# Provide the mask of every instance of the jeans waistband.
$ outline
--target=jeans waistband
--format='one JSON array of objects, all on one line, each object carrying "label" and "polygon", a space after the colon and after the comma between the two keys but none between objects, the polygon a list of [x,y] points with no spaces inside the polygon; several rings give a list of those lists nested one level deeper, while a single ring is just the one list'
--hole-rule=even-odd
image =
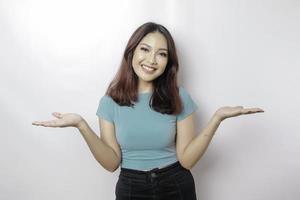
[{"label": "jeans waistband", "polygon": [[183,168],[180,163],[179,161],[178,161],[174,163],[165,167],[161,168],[154,168],[148,171],[136,170],[135,169],[121,168],[121,173],[124,174],[132,174],[139,175],[139,174],[141,175],[150,174],[154,172],[157,174],[165,173],[166,172],[175,170],[179,168]]}]

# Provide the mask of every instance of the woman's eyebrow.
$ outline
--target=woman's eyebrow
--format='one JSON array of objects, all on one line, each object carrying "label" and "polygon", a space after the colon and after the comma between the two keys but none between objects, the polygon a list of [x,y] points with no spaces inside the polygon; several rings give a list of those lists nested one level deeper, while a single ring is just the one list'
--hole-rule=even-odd
[{"label": "woman's eyebrow", "polygon": [[[142,44],[148,46],[149,48],[153,48],[151,46],[145,43],[141,43],[142,46]],[[167,49],[163,48],[159,48],[159,50],[163,50],[167,51]]]}]

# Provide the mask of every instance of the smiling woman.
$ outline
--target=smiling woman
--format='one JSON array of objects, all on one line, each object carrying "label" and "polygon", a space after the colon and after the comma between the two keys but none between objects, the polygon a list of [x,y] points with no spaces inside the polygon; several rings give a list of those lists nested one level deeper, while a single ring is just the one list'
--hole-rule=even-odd
[{"label": "smiling woman", "polygon": [[198,107],[183,87],[177,85],[177,81],[178,61],[174,42],[169,32],[164,26],[152,22],[144,24],[137,29],[130,38],[125,51],[121,66],[116,76],[106,91],[106,95],[101,98],[97,112],[100,119],[100,127],[111,127],[113,133],[109,133],[103,129],[108,144],[115,150],[116,154],[121,156],[120,160],[121,170],[115,191],[117,200],[134,199],[150,199],[155,198],[179,200],[196,200],[195,186],[193,177],[189,169],[184,167],[178,158],[176,148],[176,130],[177,122],[188,118]]},{"label": "smiling woman", "polygon": [[218,109],[202,133],[195,137],[194,118],[198,106],[184,87],[177,85],[178,60],[175,45],[171,35],[165,27],[157,23],[149,22],[138,27],[129,40],[125,49],[121,65],[115,77],[109,85],[105,94],[100,100],[97,111],[101,137],[96,136],[87,123],[80,115],[72,113],[62,114],[57,112],[52,114],[58,119],[44,122],[36,122],[32,124],[50,127],[65,127],[72,126],[78,128],[88,145],[96,160],[107,170],[113,172],[120,166],[121,170],[115,190],[116,200],[137,199],[161,199],[184,200],[196,200],[196,195],[194,179],[190,170],[203,155],[220,123],[226,118],[264,111],[258,108],[245,109],[241,106],[233,107],[223,107]]},{"label": "smiling woman", "polygon": [[150,22],[142,25],[135,31],[129,40],[125,49],[121,65],[115,77],[107,89],[106,94],[111,97],[114,101],[120,105],[133,106],[133,102],[138,102],[138,93],[152,92],[151,101],[151,106],[154,110],[163,114],[171,114],[175,115],[181,113],[182,109],[182,102],[179,93],[179,88],[177,84],[178,60],[174,41],[168,30],[164,26]]},{"label": "smiling woman", "polygon": [[[133,68],[136,74],[140,77],[144,77],[144,79],[140,79],[140,81],[144,81],[144,84],[146,88],[147,82],[148,81],[150,81],[161,75],[164,71],[166,67],[168,59],[167,54],[168,51],[167,42],[164,36],[160,33],[156,31],[157,32],[150,33],[145,36],[135,50],[132,62]],[[143,76],[143,74],[148,74],[153,76]],[[144,73],[142,73],[141,72],[141,68],[143,71]]]}]

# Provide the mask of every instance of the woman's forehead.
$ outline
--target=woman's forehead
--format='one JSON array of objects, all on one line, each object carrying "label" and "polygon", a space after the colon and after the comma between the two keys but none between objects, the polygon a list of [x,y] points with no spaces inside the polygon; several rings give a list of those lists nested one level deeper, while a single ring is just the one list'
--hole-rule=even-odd
[{"label": "woman's forehead", "polygon": [[167,49],[167,41],[164,35],[158,32],[153,32],[155,33],[149,33],[146,35],[144,37],[140,42],[139,44],[143,44],[152,48],[158,48]]}]

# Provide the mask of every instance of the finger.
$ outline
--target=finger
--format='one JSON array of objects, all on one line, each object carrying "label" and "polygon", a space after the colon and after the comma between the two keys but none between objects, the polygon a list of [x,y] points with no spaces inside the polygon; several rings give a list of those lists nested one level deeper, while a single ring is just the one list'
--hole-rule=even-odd
[{"label": "finger", "polygon": [[57,120],[53,120],[51,121],[44,121],[34,122],[33,124],[35,125],[47,127],[58,127],[58,125]]},{"label": "finger", "polygon": [[37,125],[37,126],[41,124],[39,123],[41,122],[36,121],[32,122],[32,125]]},{"label": "finger", "polygon": [[44,126],[45,124],[45,123],[41,121],[36,121],[31,123],[33,124],[31,125]]},{"label": "finger", "polygon": [[251,110],[254,112],[263,112],[265,111],[259,108],[252,108]]},{"label": "finger", "polygon": [[255,108],[250,108],[248,109],[244,109],[242,110],[242,114],[250,114],[260,112],[265,112],[261,109]]},{"label": "finger", "polygon": [[31,125],[41,126],[45,126],[44,122],[40,121],[36,121],[31,123],[33,124]]},{"label": "finger", "polygon": [[264,110],[260,108],[257,108],[259,112],[264,112]]}]

